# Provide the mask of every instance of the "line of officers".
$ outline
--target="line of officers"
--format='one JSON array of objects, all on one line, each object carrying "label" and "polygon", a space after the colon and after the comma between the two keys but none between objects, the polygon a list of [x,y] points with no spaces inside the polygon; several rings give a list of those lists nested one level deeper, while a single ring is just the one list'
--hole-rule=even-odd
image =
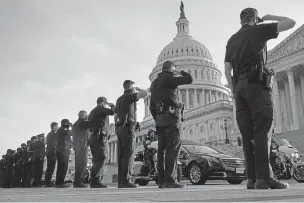
[{"label": "line of officers", "polygon": [[[45,174],[44,183],[45,187],[70,187],[64,183],[68,169],[70,152],[72,147],[74,149],[75,159],[74,187],[88,187],[82,182],[84,181],[88,158],[88,148],[90,147],[92,158],[91,179],[90,188],[105,188],[109,186],[102,183],[103,177],[103,172],[108,156],[109,122],[109,117],[114,115],[115,129],[118,141],[118,188],[136,188],[132,174],[135,148],[136,132],[140,130],[137,120],[137,101],[144,98],[148,95],[147,91],[135,86],[134,82],[130,80],[125,80],[123,84],[124,92],[116,101],[116,105],[109,103],[105,97],[99,97],[97,100],[97,105],[89,114],[82,109],[78,114],[78,120],[72,125],[68,119],[63,119],[59,128],[56,122],[51,123],[51,131],[46,138],[46,147],[45,149],[44,133],[32,138],[27,144],[23,143],[17,151],[7,150],[7,154],[2,157],[0,168],[0,174],[1,186],[6,188],[15,187],[38,187],[42,186],[42,178],[44,159],[47,158],[47,169]],[[159,188],[179,188],[184,186],[177,181],[176,174],[177,160],[181,145],[180,134],[182,111],[182,106],[179,102],[178,86],[192,83],[193,79],[191,75],[184,71],[176,71],[174,62],[167,61],[163,63],[162,71],[152,83],[150,88],[151,92],[150,111],[156,123],[156,131],[158,136],[158,162]],[[55,167],[57,161],[56,183],[51,182]]]}]

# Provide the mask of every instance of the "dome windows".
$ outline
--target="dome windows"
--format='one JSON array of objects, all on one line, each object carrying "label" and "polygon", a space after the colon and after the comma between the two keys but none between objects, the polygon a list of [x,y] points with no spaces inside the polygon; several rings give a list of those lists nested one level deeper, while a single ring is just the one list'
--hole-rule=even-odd
[{"label": "dome windows", "polygon": [[186,52],[188,52],[188,49],[186,49]]},{"label": "dome windows", "polygon": [[198,75],[197,74],[197,70],[194,71],[195,78],[196,80]]}]

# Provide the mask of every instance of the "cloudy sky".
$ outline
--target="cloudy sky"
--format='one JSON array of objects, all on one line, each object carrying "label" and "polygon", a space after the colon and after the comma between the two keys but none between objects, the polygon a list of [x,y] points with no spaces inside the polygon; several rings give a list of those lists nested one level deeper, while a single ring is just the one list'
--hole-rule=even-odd
[{"label": "cloudy sky", "polygon": [[[4,152],[8,148],[14,149],[34,135],[49,131],[49,124],[53,121],[59,122],[63,118],[67,118],[74,122],[77,118],[78,111],[82,109],[89,111],[94,107],[97,96],[106,96],[110,101],[115,102],[119,95],[123,92],[122,83],[125,79],[133,79],[141,88],[149,88],[148,75],[155,65],[159,53],[176,35],[176,27],[175,23],[179,17],[180,0],[131,0],[127,1],[117,0],[0,0],[0,65],[1,69],[0,80],[0,93],[3,97],[0,101],[0,152]],[[283,0],[228,1],[220,0],[207,1],[193,0],[184,0],[186,16],[191,23],[190,28],[190,34],[209,49],[217,65],[223,70],[223,61],[226,43],[229,37],[240,28],[239,15],[242,8],[249,7],[256,7],[261,15],[272,14],[287,16],[297,20],[296,29],[304,23],[303,14],[304,2],[300,0],[287,1]],[[292,32],[286,32],[276,40],[271,41],[269,45],[273,47]],[[139,117],[143,118],[143,102],[140,102]]]}]

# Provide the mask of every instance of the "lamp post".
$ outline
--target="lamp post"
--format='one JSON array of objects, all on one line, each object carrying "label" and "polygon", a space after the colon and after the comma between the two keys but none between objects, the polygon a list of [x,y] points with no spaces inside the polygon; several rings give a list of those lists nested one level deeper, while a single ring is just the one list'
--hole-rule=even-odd
[{"label": "lamp post", "polygon": [[227,121],[225,117],[224,121],[224,125],[225,126],[221,125],[221,129],[224,130],[225,130],[226,137],[225,142],[227,145],[229,143],[228,134],[228,129],[231,128],[227,125]]}]

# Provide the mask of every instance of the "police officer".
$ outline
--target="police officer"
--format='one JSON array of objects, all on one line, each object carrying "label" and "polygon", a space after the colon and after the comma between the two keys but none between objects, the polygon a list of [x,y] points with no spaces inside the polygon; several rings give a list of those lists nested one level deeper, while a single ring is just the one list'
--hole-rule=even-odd
[{"label": "police officer", "polygon": [[[97,105],[90,113],[88,118],[90,125],[91,136],[90,141],[90,145],[92,156],[92,160],[93,164],[91,172],[91,188],[104,188],[108,186],[101,183],[103,176],[103,171],[107,158],[108,137],[109,123],[109,116],[114,114],[115,106],[112,104],[107,102],[107,99],[104,97],[99,97],[97,100]],[[110,108],[106,108],[106,105],[110,106]]]},{"label": "police officer", "polygon": [[[269,146],[271,139],[270,129],[272,125],[273,117],[273,106],[271,92],[271,78],[274,73],[265,66],[267,62],[266,58],[267,56],[266,44],[268,40],[276,38],[280,32],[291,29],[295,25],[295,21],[285,17],[270,15],[265,15],[262,19],[258,17],[257,9],[251,8],[245,8],[240,15],[242,28],[229,39],[226,47],[225,66],[225,74],[229,85],[234,95],[236,107],[236,116],[238,125],[243,138],[243,146],[246,163],[247,179],[248,177],[247,189],[266,189],[270,188],[275,189],[284,189],[288,187],[288,184],[283,183],[273,178],[272,171],[269,162]],[[268,21],[277,21],[276,23],[258,24],[259,22]],[[233,70],[233,80],[231,77],[231,70]]]},{"label": "police officer", "polygon": [[27,173],[28,175],[27,170],[27,144],[23,143],[22,142],[21,147],[20,161],[21,175],[21,187],[27,187]]},{"label": "police officer", "polygon": [[33,147],[34,151],[34,181],[32,186],[35,187],[40,187],[42,186],[41,182],[43,171],[44,162],[45,152],[45,141],[44,134],[39,134],[38,136],[37,134],[38,141],[36,142],[35,143]]},{"label": "police officer", "polygon": [[83,183],[86,167],[87,167],[88,153],[87,143],[88,137],[88,120],[87,122],[88,117],[87,112],[83,110],[81,110],[78,115],[78,119],[74,124],[72,128],[73,140],[73,146],[75,154],[75,166],[74,183],[74,187],[82,188],[87,186]]},{"label": "police officer", "polygon": [[17,148],[17,152],[13,155],[14,167],[14,187],[20,187],[21,185],[22,170],[21,161],[20,163],[21,159],[21,154],[22,150],[19,146],[19,148]]},{"label": "police officer", "polygon": [[[191,84],[193,80],[192,76],[184,71],[180,72],[181,77],[174,73],[176,71],[174,62],[169,61],[163,62],[162,72],[158,74],[158,78],[153,81],[150,88],[151,94],[150,111],[156,123],[156,128],[158,136],[158,163],[159,185],[160,188],[164,187],[169,188],[181,188],[185,186],[177,182],[176,174],[177,166],[177,161],[181,145],[180,135],[181,121],[181,112],[182,106],[179,102],[178,86],[187,84]],[[162,161],[165,160],[165,168]],[[166,151],[164,159],[163,154]]]},{"label": "police officer", "polygon": [[51,187],[55,186],[52,182],[52,177],[55,169],[57,158],[56,154],[57,138],[58,123],[56,122],[52,122],[50,126],[51,130],[48,134],[46,139],[46,143],[47,147],[46,148],[47,164],[47,168],[45,174],[45,186],[47,187]]},{"label": "police officer", "polygon": [[35,144],[38,140],[37,136],[32,136],[30,141],[32,141],[28,144],[27,149],[28,166],[28,168],[27,187],[32,187],[33,182],[35,173],[34,156],[34,146]]},{"label": "police officer", "polygon": [[134,159],[135,138],[135,134],[134,130],[137,123],[137,101],[147,96],[148,95],[147,91],[141,89],[135,86],[134,82],[130,80],[127,80],[123,82],[124,94],[117,99],[116,104],[116,114],[114,119],[116,124],[116,130],[118,138],[118,188],[133,188],[137,186],[130,181],[131,173],[133,165]]},{"label": "police officer", "polygon": [[4,176],[4,182],[3,187],[6,188],[12,188],[13,184],[13,155],[12,157],[13,150],[9,149],[8,148],[4,161],[5,159],[4,163],[5,167]]},{"label": "police officer", "polygon": [[56,182],[56,187],[61,188],[69,187],[69,186],[65,184],[65,178],[67,173],[69,160],[70,152],[71,147],[72,149],[72,142],[71,138],[72,134],[70,130],[70,123],[68,119],[63,119],[61,122],[61,127],[58,129],[57,134],[57,143],[56,152],[58,163],[57,162]]},{"label": "police officer", "polygon": [[0,161],[0,189],[2,186],[2,180],[4,176],[4,161],[5,155],[2,155],[2,159]]}]

